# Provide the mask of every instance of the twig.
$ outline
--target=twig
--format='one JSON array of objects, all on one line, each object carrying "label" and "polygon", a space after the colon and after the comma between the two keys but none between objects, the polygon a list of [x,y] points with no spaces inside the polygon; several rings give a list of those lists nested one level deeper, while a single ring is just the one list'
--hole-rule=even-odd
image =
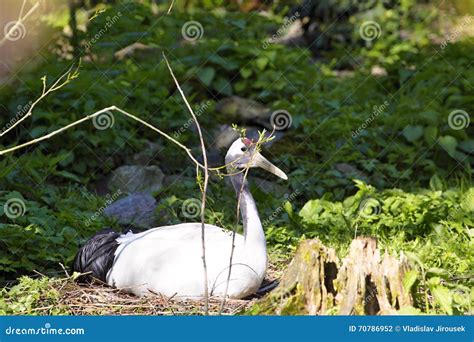
[{"label": "twig", "polygon": [[115,110],[141,123],[142,124],[158,133],[167,139],[171,141],[184,150],[192,161],[198,166],[202,168],[204,168],[204,164],[203,166],[192,154],[190,149],[169,135],[154,126],[143,120],[139,118],[134,115],[127,112],[115,106],[112,106],[114,110]]},{"label": "twig", "polygon": [[105,112],[112,111],[116,111],[140,123],[153,130],[174,143],[184,150],[192,161],[201,168],[205,169],[203,165],[192,155],[191,150],[164,132],[154,126],[130,113],[114,105],[113,106],[107,107],[86,116],[67,125],[61,128],[37,138],[26,142],[22,144],[0,151],[0,156],[23,148],[28,146],[48,139],[66,130],[78,125],[83,122],[94,118]]},{"label": "twig", "polygon": [[196,116],[193,111],[182,90],[164,53],[163,52],[163,57],[169,70],[172,77],[186,105],[188,110],[192,116],[194,121],[195,121],[200,141],[204,162],[204,183],[202,189],[201,212],[201,231],[202,253],[202,259],[204,271],[204,286],[205,308],[205,314],[208,315],[209,311],[209,300],[208,277],[206,259],[205,236],[205,213],[207,188],[209,179],[208,164],[205,143],[202,134],[201,128],[198,121]]},{"label": "twig", "polygon": [[[7,133],[17,126],[27,118],[32,115],[32,113],[36,105],[40,102],[49,94],[59,89],[68,83],[73,79],[77,77],[78,73],[78,69],[79,65],[73,73],[72,70],[74,65],[72,65],[67,72],[62,75],[55,81],[51,87],[47,88],[46,83],[46,75],[41,78],[43,86],[42,94],[32,103],[28,109],[27,113],[24,115],[12,125],[0,133],[0,138]],[[66,77],[66,80],[62,80]]]},{"label": "twig", "polygon": [[29,11],[23,16],[22,16],[26,2],[26,0],[24,0],[21,7],[20,13],[18,19],[15,23],[8,31],[5,35],[0,41],[0,46],[2,46],[6,41],[10,39],[11,35],[14,33],[17,28],[21,26],[26,19],[36,10],[39,5],[39,2],[35,3]]},{"label": "twig", "polygon": [[65,273],[65,274],[68,278],[70,277],[69,273],[65,267],[62,263],[59,263],[59,264]]},{"label": "twig", "polygon": [[169,8],[167,12],[167,14],[171,14],[170,13],[174,5],[175,0],[172,0],[172,1]]},{"label": "twig", "polygon": [[105,112],[116,109],[115,105],[110,107],[107,107],[92,114],[86,116],[61,128],[37,138],[16,146],[0,151],[0,155],[3,155],[25,147],[39,142],[50,138],[58,134],[83,122],[93,118]]}]

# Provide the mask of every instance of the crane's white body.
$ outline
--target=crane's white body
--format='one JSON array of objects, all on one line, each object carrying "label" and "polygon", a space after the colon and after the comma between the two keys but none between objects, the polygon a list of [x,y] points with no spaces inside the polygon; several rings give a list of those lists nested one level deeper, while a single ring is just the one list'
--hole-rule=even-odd
[{"label": "crane's white body", "polygon": [[[113,263],[106,275],[106,283],[124,290],[139,295],[158,293],[168,296],[191,298],[202,298],[205,294],[201,223],[187,223],[171,226],[158,227],[138,234],[127,233],[117,238],[118,246],[115,252]],[[262,156],[251,141],[245,138],[234,141],[226,156],[226,162],[232,183],[239,201],[244,231],[244,235],[236,234],[232,253],[233,233],[213,225],[205,225],[205,258],[207,266],[208,289],[211,296],[228,296],[232,298],[243,298],[257,291],[264,278],[267,265],[266,243],[265,237],[256,206],[242,171],[249,167],[261,167],[287,180],[286,175]],[[231,253],[232,255],[232,266],[230,267]]]},{"label": "crane's white body", "polygon": [[[204,271],[202,259],[201,223],[187,223],[178,225],[155,228],[142,233],[125,235],[117,240],[120,244],[116,252],[116,258],[107,280],[109,284],[137,295],[144,295],[152,292],[170,296],[193,298],[201,298],[204,294]],[[231,274],[227,291],[227,295],[232,298],[241,298],[256,292],[264,279],[267,263],[265,244],[251,248],[245,244],[244,236],[236,234]],[[232,233],[214,225],[205,225],[205,234],[206,258],[209,295],[222,297],[225,293],[228,276],[232,243]]]}]

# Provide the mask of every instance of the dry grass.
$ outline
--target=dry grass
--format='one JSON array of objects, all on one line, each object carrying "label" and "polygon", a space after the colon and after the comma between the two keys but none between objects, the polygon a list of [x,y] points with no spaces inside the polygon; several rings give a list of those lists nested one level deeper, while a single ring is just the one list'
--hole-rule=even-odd
[{"label": "dry grass", "polygon": [[[53,291],[57,291],[59,298],[59,304],[65,311],[73,315],[199,315],[204,313],[204,300],[181,300],[170,298],[157,294],[144,297],[138,297],[108,286],[96,281],[89,285],[80,285],[70,278],[54,281],[51,284]],[[228,300],[223,314],[232,315],[239,313],[251,305],[255,299],[250,300]],[[219,310],[220,300],[217,298],[210,298],[209,305],[209,314],[216,314]],[[56,305],[48,305],[35,308],[36,313],[41,314],[48,314],[54,309]]]},{"label": "dry grass", "polygon": [[[50,278],[49,284],[48,295],[41,296],[39,303],[31,312],[40,315],[48,315],[60,313],[74,315],[203,315],[205,311],[205,300],[196,300],[171,298],[158,294],[151,294],[145,297],[138,297],[107,285],[97,280],[89,284],[79,284],[72,277],[68,276],[64,278]],[[257,295],[246,299],[227,299],[222,315],[235,315],[241,313],[252,306],[257,300],[273,288],[276,281],[276,270],[270,266],[267,277]],[[210,297],[209,302],[209,315],[218,315],[222,299]],[[52,301],[50,294],[54,294]]]}]

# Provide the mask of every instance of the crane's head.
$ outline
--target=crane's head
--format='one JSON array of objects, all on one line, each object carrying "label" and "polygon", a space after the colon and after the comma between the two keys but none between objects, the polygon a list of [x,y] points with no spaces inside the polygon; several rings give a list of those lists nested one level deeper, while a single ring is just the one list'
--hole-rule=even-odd
[{"label": "crane's head", "polygon": [[270,162],[260,154],[256,147],[256,143],[247,138],[239,138],[232,144],[227,153],[225,160],[226,165],[228,165],[228,169],[235,172],[247,168],[252,168],[259,167],[285,180],[288,179],[287,175],[281,170]]}]

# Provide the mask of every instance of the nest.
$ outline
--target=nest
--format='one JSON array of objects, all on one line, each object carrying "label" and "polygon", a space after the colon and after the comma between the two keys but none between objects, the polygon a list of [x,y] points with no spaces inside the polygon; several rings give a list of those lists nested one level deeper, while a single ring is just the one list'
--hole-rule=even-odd
[{"label": "nest", "polygon": [[[94,280],[89,284],[81,284],[76,282],[71,275],[64,278],[50,278],[48,293],[41,298],[37,306],[33,309],[34,313],[41,315],[63,314],[78,315],[203,315],[205,311],[205,300],[178,299],[157,294],[151,294],[147,296],[139,297],[109,286],[98,280]],[[275,272],[270,266],[268,275],[257,294],[249,298],[243,299],[226,299],[225,304],[222,308],[222,298],[209,298],[208,311],[210,315],[234,315],[245,312],[260,298],[275,287],[278,282],[275,278]]]},{"label": "nest", "polygon": [[[118,289],[112,288],[96,280],[87,285],[83,285],[76,283],[71,277],[66,279],[58,280],[51,282],[52,289],[58,292],[59,298],[58,302],[62,309],[72,315],[200,315],[204,313],[205,305],[205,300],[192,300],[188,299],[184,300],[171,298],[158,294],[152,294],[142,297],[138,297],[124,292]],[[250,307],[257,298],[246,300],[227,299],[221,314],[228,315],[234,315]],[[209,314],[219,314],[222,300],[218,298],[209,298]],[[39,314],[50,314],[52,310],[57,309],[57,304],[42,306],[35,309]]]}]

